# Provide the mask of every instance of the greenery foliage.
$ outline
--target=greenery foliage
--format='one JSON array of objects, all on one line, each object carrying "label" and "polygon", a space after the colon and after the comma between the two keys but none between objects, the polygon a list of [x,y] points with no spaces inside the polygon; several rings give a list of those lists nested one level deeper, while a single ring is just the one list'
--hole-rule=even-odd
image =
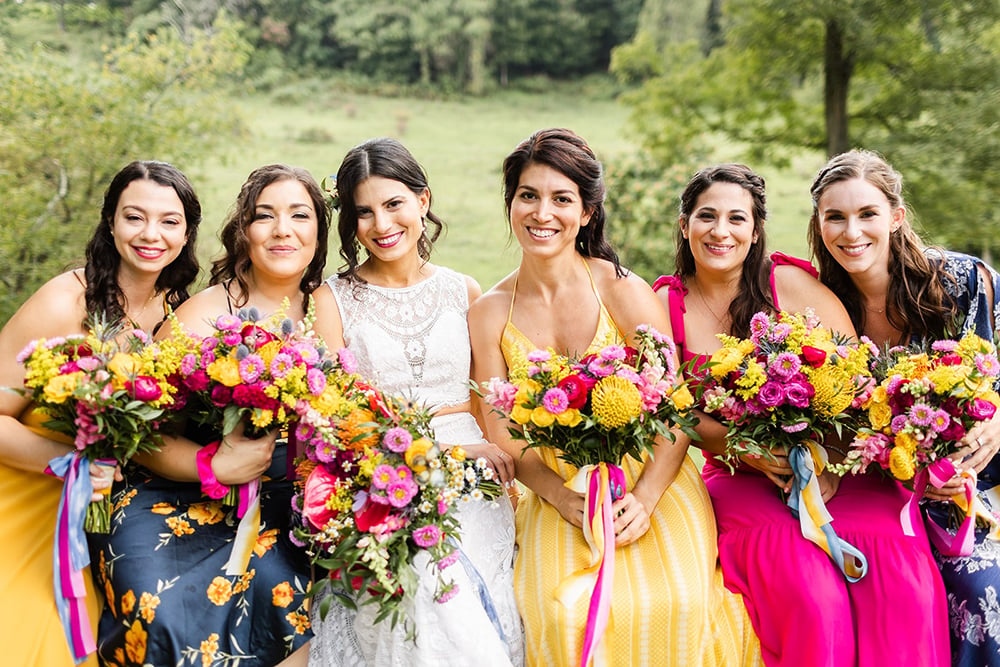
[{"label": "greenery foliage", "polygon": [[[788,0],[733,0],[723,6],[724,43],[704,56],[695,40],[659,48],[657,40],[641,29],[630,45],[616,52],[612,68],[626,81],[643,81],[629,97],[635,133],[662,165],[676,164],[686,147],[707,137],[721,137],[729,148],[738,148],[754,164],[786,164],[804,149],[830,153],[855,145],[882,152],[908,180],[906,196],[933,239],[985,254],[1000,246],[1000,213],[997,208],[998,170],[989,167],[1000,161],[1000,133],[996,132],[1000,91],[1000,6],[995,0],[971,0],[959,4],[944,0],[843,0],[839,2]],[[955,224],[956,211],[986,233],[970,238],[964,226]]]},{"label": "greenery foliage", "polygon": [[194,31],[184,42],[174,30],[162,29],[144,38],[135,35],[108,51],[100,65],[81,64],[38,47],[25,55],[0,44],[0,191],[13,195],[5,198],[7,224],[0,226],[0,265],[7,268],[0,277],[0,321],[5,321],[27,295],[50,277],[81,259],[83,240],[92,235],[104,190],[113,175],[130,160],[154,157],[175,163],[181,169],[221,148],[240,136],[242,125],[234,111],[218,93],[225,80],[240,70],[248,56],[246,44],[239,39],[237,25],[221,19],[212,31]]}]

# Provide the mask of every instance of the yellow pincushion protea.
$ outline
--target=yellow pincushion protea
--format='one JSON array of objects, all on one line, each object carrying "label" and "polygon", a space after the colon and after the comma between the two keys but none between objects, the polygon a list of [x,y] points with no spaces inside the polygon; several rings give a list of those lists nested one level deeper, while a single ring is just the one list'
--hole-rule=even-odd
[{"label": "yellow pincushion protea", "polygon": [[891,450],[889,459],[890,471],[897,480],[905,481],[912,479],[915,474],[915,468],[913,456],[902,447],[895,447]]},{"label": "yellow pincushion protea", "polygon": [[610,376],[601,379],[593,388],[591,400],[594,418],[607,428],[618,428],[639,417],[642,412],[642,398],[637,388],[626,379],[615,376]]},{"label": "yellow pincushion protea", "polygon": [[834,366],[824,366],[806,372],[815,390],[813,401],[814,408],[819,416],[832,417],[840,414],[849,408],[853,400],[854,395],[851,377],[841,368]]}]

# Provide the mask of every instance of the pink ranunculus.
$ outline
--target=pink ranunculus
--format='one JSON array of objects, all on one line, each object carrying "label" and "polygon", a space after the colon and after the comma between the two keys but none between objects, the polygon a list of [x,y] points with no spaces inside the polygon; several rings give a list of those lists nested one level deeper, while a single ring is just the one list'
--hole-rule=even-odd
[{"label": "pink ranunculus", "polygon": [[767,381],[758,389],[757,399],[762,407],[771,408],[779,406],[785,400],[785,393],[781,384],[774,381]]},{"label": "pink ranunculus", "polygon": [[68,375],[77,372],[81,370],[79,366],[77,361],[72,360],[62,364],[59,368],[57,372],[61,375]]},{"label": "pink ranunculus", "polygon": [[802,355],[805,362],[816,369],[822,366],[826,359],[827,355],[826,351],[812,346],[804,345],[802,347]]},{"label": "pink ranunculus", "polygon": [[978,421],[983,421],[992,418],[996,411],[996,406],[991,402],[981,398],[976,397],[966,405],[966,411],[968,416]]},{"label": "pink ranunculus", "polygon": [[316,530],[322,530],[327,523],[336,516],[336,512],[328,508],[327,501],[337,490],[337,478],[328,472],[324,465],[317,465],[310,473],[306,481],[303,496],[303,516]]},{"label": "pink ranunculus", "polygon": [[953,352],[942,355],[938,360],[938,363],[942,365],[949,366],[954,366],[961,365],[963,361],[961,356],[956,353]]},{"label": "pink ranunculus", "polygon": [[162,390],[158,382],[153,378],[146,376],[137,376],[134,380],[126,383],[126,387],[130,394],[137,400],[147,402],[155,401],[162,397]]},{"label": "pink ranunculus", "polygon": [[811,399],[815,395],[815,390],[811,385],[798,381],[792,381],[784,387],[786,400],[791,405],[795,407],[804,408],[808,407]]}]

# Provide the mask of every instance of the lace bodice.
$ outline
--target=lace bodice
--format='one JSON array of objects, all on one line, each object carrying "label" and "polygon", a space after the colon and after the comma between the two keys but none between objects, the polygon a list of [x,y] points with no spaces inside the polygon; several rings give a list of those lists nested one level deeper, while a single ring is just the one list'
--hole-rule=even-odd
[{"label": "lace bodice", "polygon": [[468,381],[470,370],[471,351],[467,328],[468,294],[465,276],[445,267],[437,266],[431,277],[415,285],[402,288],[388,288],[331,277],[328,281],[339,306],[346,345],[356,355],[359,373],[383,391],[415,400],[433,410],[469,401]]}]

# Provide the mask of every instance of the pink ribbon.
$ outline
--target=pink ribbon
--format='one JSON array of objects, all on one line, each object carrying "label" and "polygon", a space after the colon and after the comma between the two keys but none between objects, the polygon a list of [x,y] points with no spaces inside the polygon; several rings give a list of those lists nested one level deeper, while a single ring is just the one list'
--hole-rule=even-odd
[{"label": "pink ribbon", "polygon": [[614,500],[625,495],[625,479],[623,471],[617,465],[602,463],[588,473],[588,490],[586,496],[586,525],[590,527],[590,540],[600,553],[596,581],[591,595],[580,665],[585,667],[591,663],[595,651],[607,628],[610,611],[614,574],[615,552],[612,507]]},{"label": "pink ribbon", "polygon": [[93,490],[89,474],[89,459],[78,452],[72,452],[51,460],[45,472],[64,480],[58,510],[53,559],[54,582],[56,605],[73,658],[76,663],[83,662],[89,654],[95,651],[96,647],[85,602],[86,594],[83,571],[90,563],[83,527],[86,512]]},{"label": "pink ribbon", "polygon": [[[948,557],[967,556],[971,554],[974,546],[974,533],[976,513],[974,509],[974,500],[977,488],[975,470],[963,473],[963,488],[961,494],[965,497],[966,516],[955,535],[951,536],[947,531],[932,520],[926,522],[929,537],[941,554]],[[901,512],[900,518],[904,533],[909,536],[915,536],[914,526],[920,521],[919,499],[923,497],[928,485],[932,484],[935,488],[942,488],[957,472],[951,459],[942,458],[917,473],[914,482],[914,489]]]}]

